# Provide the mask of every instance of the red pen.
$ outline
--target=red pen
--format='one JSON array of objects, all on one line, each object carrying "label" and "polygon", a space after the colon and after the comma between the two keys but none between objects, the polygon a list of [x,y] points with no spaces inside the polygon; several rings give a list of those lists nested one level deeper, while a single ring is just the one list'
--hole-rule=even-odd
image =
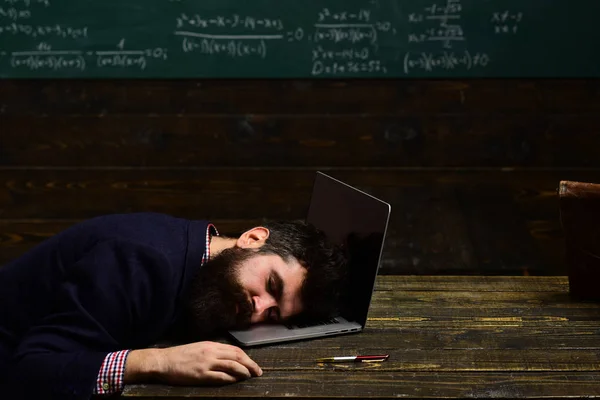
[{"label": "red pen", "polygon": [[349,356],[331,357],[321,358],[317,359],[317,362],[381,362],[387,360],[389,357],[389,355],[360,355],[356,356]]}]

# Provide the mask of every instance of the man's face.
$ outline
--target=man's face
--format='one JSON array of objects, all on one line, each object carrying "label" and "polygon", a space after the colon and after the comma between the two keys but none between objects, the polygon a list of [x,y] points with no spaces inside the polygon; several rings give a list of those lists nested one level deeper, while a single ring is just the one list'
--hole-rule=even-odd
[{"label": "man's face", "polygon": [[284,320],[300,313],[302,309],[300,290],[307,271],[293,258],[286,261],[274,254],[257,254],[255,249],[240,248],[236,246],[224,250],[202,266],[192,285],[186,304],[193,324],[199,335],[209,334],[215,331],[236,328],[244,328],[253,323]]},{"label": "man's face", "polygon": [[250,258],[242,262],[238,271],[237,278],[252,307],[250,322],[254,323],[285,320],[300,313],[302,309],[300,290],[306,274],[306,269],[296,260],[292,258],[286,262],[280,256],[272,254],[266,255],[262,254]]}]

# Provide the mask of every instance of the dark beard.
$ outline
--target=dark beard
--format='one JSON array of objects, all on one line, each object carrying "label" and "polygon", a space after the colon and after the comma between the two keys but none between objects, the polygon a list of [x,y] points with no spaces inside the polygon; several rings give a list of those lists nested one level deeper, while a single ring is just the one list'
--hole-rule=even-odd
[{"label": "dark beard", "polygon": [[[190,287],[184,300],[184,316],[188,331],[195,339],[207,338],[211,336],[233,328],[242,329],[249,326],[252,313],[252,305],[237,278],[238,267],[244,261],[257,254],[252,249],[244,249],[236,246],[222,251],[200,267],[196,275],[192,280]],[[236,305],[239,309],[236,315]]]}]

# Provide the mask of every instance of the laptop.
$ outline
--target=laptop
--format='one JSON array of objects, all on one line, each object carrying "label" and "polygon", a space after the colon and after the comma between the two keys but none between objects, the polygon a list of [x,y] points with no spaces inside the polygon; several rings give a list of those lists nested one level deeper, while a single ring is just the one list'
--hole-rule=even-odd
[{"label": "laptop", "polygon": [[306,220],[320,229],[334,242],[347,244],[350,256],[349,263],[349,282],[347,292],[343,294],[339,313],[328,320],[301,324],[258,324],[244,330],[230,330],[230,335],[241,345],[245,347],[359,332],[365,328],[369,308],[380,263],[391,210],[391,205],[385,202],[321,172],[317,172]]}]

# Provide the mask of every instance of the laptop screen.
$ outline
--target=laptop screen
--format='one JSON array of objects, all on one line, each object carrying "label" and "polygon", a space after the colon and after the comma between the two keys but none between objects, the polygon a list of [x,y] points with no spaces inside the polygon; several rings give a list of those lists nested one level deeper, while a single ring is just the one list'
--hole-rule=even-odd
[{"label": "laptop screen", "polygon": [[349,263],[349,284],[344,293],[342,303],[340,307],[341,315],[349,320],[353,320],[364,326],[366,322],[368,311],[381,256],[387,226],[390,213],[390,205],[324,174],[318,172],[315,181],[306,221],[323,230],[334,243],[343,244],[347,246],[350,258]]}]

